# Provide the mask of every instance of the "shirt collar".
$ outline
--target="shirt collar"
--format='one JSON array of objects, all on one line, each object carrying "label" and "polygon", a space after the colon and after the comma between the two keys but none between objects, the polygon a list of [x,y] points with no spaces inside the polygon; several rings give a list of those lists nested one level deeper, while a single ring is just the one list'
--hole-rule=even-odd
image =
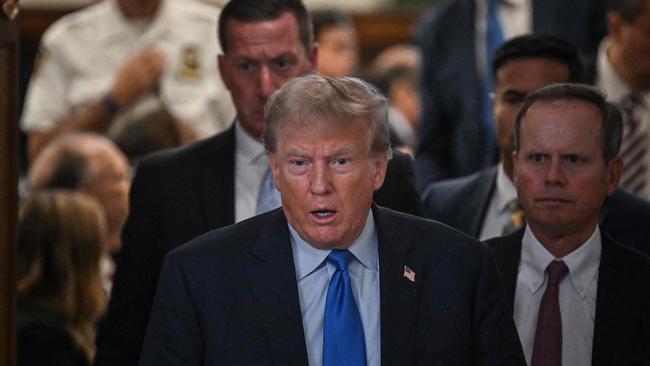
[{"label": "shirt collar", "polygon": [[495,197],[499,213],[505,212],[504,211],[512,200],[517,199],[517,194],[516,189],[509,177],[506,174],[503,167],[503,163],[499,163],[497,170]]},{"label": "shirt collar", "polygon": [[245,162],[254,163],[259,159],[263,158],[265,154],[265,150],[263,144],[258,140],[249,135],[243,128],[237,119],[235,122],[235,134],[237,154],[243,158]]},{"label": "shirt collar", "polygon": [[[327,250],[317,249],[302,239],[294,228],[289,223],[290,239],[292,247],[297,279],[299,280],[312,273],[323,265],[331,250]],[[359,236],[348,249],[362,265],[374,271],[378,271],[377,235],[372,211],[369,211],[364,228]]]},{"label": "shirt collar", "polygon": [[521,261],[523,268],[524,280],[533,294],[540,289],[544,282],[545,271],[548,265],[554,260],[563,260],[569,269],[569,276],[576,291],[584,298],[598,271],[602,247],[599,227],[597,226],[589,239],[575,250],[562,258],[555,258],[539,241],[534,235],[527,225],[525,231],[522,241],[522,254]]}]

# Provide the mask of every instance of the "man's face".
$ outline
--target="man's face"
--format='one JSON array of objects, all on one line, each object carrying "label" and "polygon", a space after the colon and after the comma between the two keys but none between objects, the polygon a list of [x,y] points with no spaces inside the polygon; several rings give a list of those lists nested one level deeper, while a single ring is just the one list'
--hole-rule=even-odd
[{"label": "man's face", "polygon": [[80,188],[81,191],[96,199],[105,211],[109,240],[109,252],[116,252],[120,247],[121,243],[120,234],[128,213],[128,196],[130,185],[129,167],[125,157],[116,147],[103,145],[94,146],[89,154],[89,164],[85,179]]},{"label": "man's face", "polygon": [[650,90],[650,55],[650,21],[650,1],[646,1],[644,9],[632,23],[625,22],[615,13],[610,14],[609,21],[611,46],[608,52],[612,52],[609,57],[614,57],[613,63],[616,69],[627,83],[634,89],[645,91]]},{"label": "man's face", "polygon": [[245,131],[255,138],[260,138],[264,128],[263,108],[269,96],[291,78],[312,72],[316,58],[316,49],[305,50],[300,40],[298,22],[293,14],[287,12],[273,20],[254,22],[242,22],[235,19],[230,20],[227,25],[227,40],[229,49],[226,55],[219,55],[219,69],[225,84],[230,91],[237,113],[238,118]]},{"label": "man's face", "polygon": [[621,169],[621,158],[615,158],[606,163],[603,156],[601,114],[597,107],[584,101],[562,100],[553,102],[538,102],[533,104],[522,121],[520,150],[514,153],[515,183],[520,201],[526,213],[527,221],[534,232],[560,236],[577,234],[590,235],[598,221],[598,211],[606,196],[614,191],[617,187]]},{"label": "man's face", "polygon": [[274,182],[281,195],[283,208],[288,221],[304,240],[319,249],[345,248],[352,244],[363,230],[371,205],[373,192],[381,187],[385,176],[387,161],[385,154],[372,152],[369,145],[369,133],[365,125],[357,121],[352,121],[342,127],[336,127],[327,121],[319,121],[315,124],[285,126],[278,131],[278,145],[275,153],[269,153],[269,161],[273,174]]},{"label": "man's face", "polygon": [[359,59],[359,49],[356,30],[351,26],[331,26],[322,30],[318,40],[319,51],[318,70],[322,74],[334,77],[352,76],[357,70]]},{"label": "man's face", "polygon": [[566,65],[552,59],[534,57],[536,58],[519,58],[508,61],[498,69],[495,82],[495,93],[492,98],[494,118],[498,145],[501,152],[502,159],[509,172],[511,165],[512,153],[514,149],[513,137],[516,114],[521,104],[527,95],[540,88],[550,84],[568,81],[570,74],[569,69]]}]

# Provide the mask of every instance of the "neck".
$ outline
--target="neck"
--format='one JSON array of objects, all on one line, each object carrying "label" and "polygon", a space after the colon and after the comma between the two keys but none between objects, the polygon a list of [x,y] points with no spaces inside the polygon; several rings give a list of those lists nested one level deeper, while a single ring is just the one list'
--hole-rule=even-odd
[{"label": "neck", "polygon": [[129,19],[133,19],[152,18],[156,13],[162,0],[117,0],[120,9],[125,17]]},{"label": "neck", "polygon": [[565,232],[561,229],[555,230],[544,227],[541,227],[529,222],[530,229],[543,246],[556,258],[562,258],[574,251],[586,242],[592,235],[595,229],[595,225],[587,229],[576,232]]}]

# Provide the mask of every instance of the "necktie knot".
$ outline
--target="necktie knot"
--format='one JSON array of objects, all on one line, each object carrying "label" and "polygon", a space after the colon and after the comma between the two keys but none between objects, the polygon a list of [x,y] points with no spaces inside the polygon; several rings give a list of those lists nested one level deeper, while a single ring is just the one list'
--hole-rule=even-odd
[{"label": "necktie knot", "polygon": [[349,263],[354,259],[354,255],[347,249],[343,250],[335,250],[337,249],[331,251],[327,258],[327,261],[334,266],[336,270],[347,271]]},{"label": "necktie knot", "polygon": [[560,281],[568,274],[569,270],[565,263],[560,260],[553,260],[548,266],[546,270],[548,274],[549,281],[548,282],[548,286],[557,287]]}]

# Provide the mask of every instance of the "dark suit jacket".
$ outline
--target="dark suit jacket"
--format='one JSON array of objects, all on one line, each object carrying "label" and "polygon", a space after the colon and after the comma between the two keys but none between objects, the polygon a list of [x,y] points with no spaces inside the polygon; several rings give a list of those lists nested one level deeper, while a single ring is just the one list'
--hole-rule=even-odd
[{"label": "dark suit jacket", "polygon": [[[166,151],[146,158],[139,165],[130,191],[130,212],[123,231],[123,247],[117,259],[117,270],[107,314],[101,323],[98,336],[98,352],[95,365],[135,365],[137,361],[147,325],[162,261],[168,251],[207,231],[235,223],[235,194],[234,187],[235,134],[233,128],[206,140],[178,149]],[[418,194],[414,187],[412,165],[409,157],[397,152],[390,162],[384,185],[375,194],[374,199],[378,204],[422,216],[423,210]]]},{"label": "dark suit jacket", "polygon": [[[497,168],[492,167],[468,176],[432,183],[426,189],[423,195],[426,217],[445,223],[471,236],[478,238],[496,184]],[[621,189],[617,189],[611,196],[606,199],[600,211],[600,226],[602,230],[614,238],[618,242],[637,249],[650,257],[650,202],[629,193]]]},{"label": "dark suit jacket", "polygon": [[[171,252],[165,260],[139,365],[307,365],[307,357],[295,271],[287,223],[283,211],[279,209],[235,225],[210,232]],[[444,225],[375,206],[373,210],[378,236],[381,306],[381,365],[496,365],[523,364],[521,349],[490,251],[486,246]],[[415,283],[403,276],[405,264],[415,272]]]},{"label": "dark suit jacket", "polygon": [[[422,66],[419,82],[422,110],[418,134],[420,143],[416,152],[415,167],[418,189],[423,189],[429,182],[471,174],[495,162],[496,141],[483,119],[481,108],[481,76],[477,75],[475,44],[475,0],[446,0],[439,3],[419,18],[416,25],[414,39],[422,54]],[[606,0],[533,0],[533,29],[535,33],[545,33],[560,36],[577,45],[586,54],[595,54],[599,41],[606,33]]]},{"label": "dark suit jacket", "polygon": [[[619,365],[650,365],[650,292],[650,259],[633,250],[619,244],[603,233],[601,259],[599,269],[592,357],[592,366]],[[487,242],[493,251],[509,300],[513,305],[524,230],[521,229],[511,235],[488,240]]]}]

